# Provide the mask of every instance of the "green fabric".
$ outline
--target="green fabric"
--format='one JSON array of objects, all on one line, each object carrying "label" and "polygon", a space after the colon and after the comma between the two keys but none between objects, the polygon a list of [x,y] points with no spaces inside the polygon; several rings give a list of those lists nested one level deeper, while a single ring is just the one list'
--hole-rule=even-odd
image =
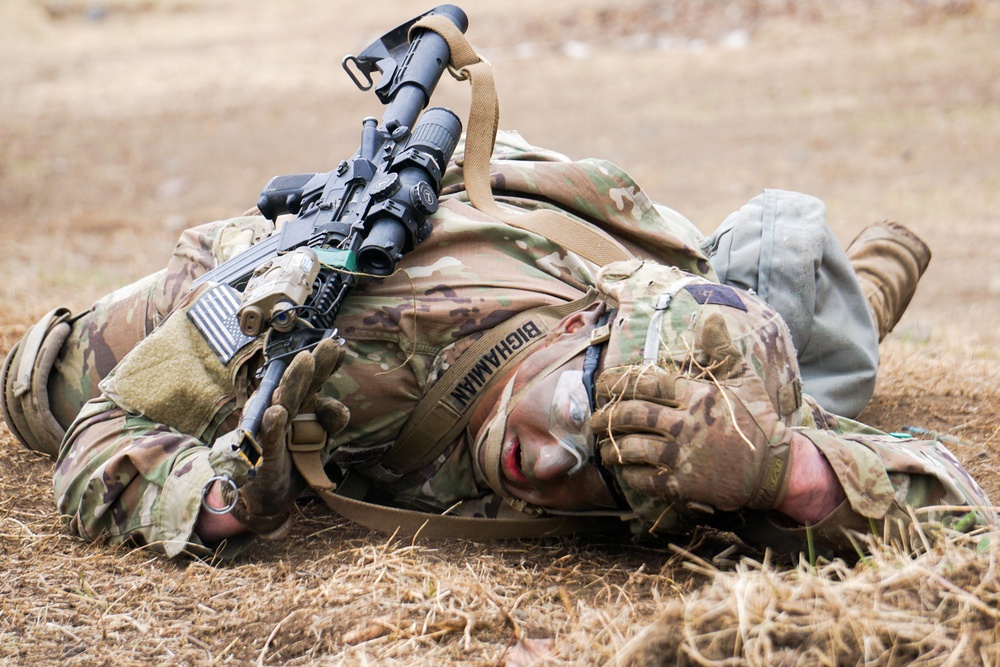
[{"label": "green fabric", "polygon": [[170,425],[177,430],[198,437],[202,435],[219,410],[233,395],[232,371],[222,364],[201,334],[186,315],[186,308],[166,320],[154,336],[145,337],[119,364],[100,386],[106,396],[131,413],[144,416],[152,421]]}]

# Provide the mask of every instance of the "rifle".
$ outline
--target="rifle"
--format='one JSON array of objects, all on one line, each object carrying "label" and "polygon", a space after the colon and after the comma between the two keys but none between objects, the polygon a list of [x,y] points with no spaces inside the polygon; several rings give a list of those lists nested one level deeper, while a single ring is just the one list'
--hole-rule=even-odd
[{"label": "rifle", "polygon": [[[441,179],[462,131],[461,121],[452,111],[439,106],[422,113],[450,59],[449,47],[441,36],[430,30],[416,29],[410,40],[410,27],[429,13],[446,16],[464,33],[469,25],[464,11],[452,5],[441,5],[392,29],[355,56],[346,56],[341,65],[362,92],[372,89],[385,107],[381,126],[373,116],[363,119],[360,146],[354,155],[329,172],[275,176],[262,191],[256,207],[272,222],[285,213],[295,214],[276,233],[195,280],[193,288],[207,282],[224,283],[243,292],[236,318],[244,335],[254,337],[266,332],[264,363],[257,373],[260,383],[253,400],[246,405],[238,429],[239,449],[252,467],[258,463],[262,451],[256,440],[263,416],[290,361],[297,353],[314,348],[322,339],[339,335],[333,324],[344,299],[358,282],[360,274],[384,278],[392,273],[403,255],[432,232],[428,217],[437,210]],[[374,85],[372,73],[380,72],[379,85]]]}]

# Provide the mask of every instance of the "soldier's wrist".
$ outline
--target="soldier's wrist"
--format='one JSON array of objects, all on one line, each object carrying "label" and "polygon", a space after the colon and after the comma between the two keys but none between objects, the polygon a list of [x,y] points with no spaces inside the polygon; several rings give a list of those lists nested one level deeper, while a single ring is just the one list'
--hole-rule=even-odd
[{"label": "soldier's wrist", "polygon": [[210,545],[246,532],[247,528],[232,514],[231,510],[227,511],[228,503],[223,492],[228,485],[222,483],[218,478],[214,478],[206,485],[202,494],[201,507],[195,527],[195,532],[204,543]]},{"label": "soldier's wrist", "polygon": [[773,508],[803,525],[816,524],[828,516],[845,500],[846,496],[832,467],[818,447],[803,433],[793,431],[792,435],[785,496]]}]

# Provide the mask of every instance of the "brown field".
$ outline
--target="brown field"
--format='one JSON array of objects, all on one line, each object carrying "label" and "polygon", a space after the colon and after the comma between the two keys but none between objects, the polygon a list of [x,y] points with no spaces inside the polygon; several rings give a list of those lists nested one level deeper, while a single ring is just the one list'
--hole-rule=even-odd
[{"label": "brown field", "polygon": [[[830,224],[845,245],[868,222],[890,218],[908,224],[931,244],[935,256],[908,313],[883,345],[883,375],[864,420],[888,431],[912,425],[948,435],[955,452],[994,498],[1000,497],[1000,253],[1000,3],[993,0],[722,0],[481,1],[459,3],[470,16],[470,39],[494,65],[501,96],[501,126],[574,157],[601,156],[623,165],[652,196],[682,212],[706,232],[766,186],[806,191],[827,201]],[[917,558],[886,551],[857,566],[773,563],[710,535],[677,549],[567,539],[533,543],[403,543],[348,525],[319,504],[304,505],[289,539],[260,545],[231,566],[181,562],[84,543],[66,533],[52,505],[50,462],[25,450],[0,426],[0,663],[13,665],[394,664],[552,664],[605,664],[625,655],[655,618],[650,643],[666,663],[723,665],[830,664],[1000,665],[1000,534],[988,545],[915,546]],[[57,304],[81,310],[97,297],[163,265],[180,228],[246,210],[273,174],[327,170],[356,149],[361,118],[381,114],[376,99],[353,88],[338,63],[394,25],[431,6],[396,0],[351,4],[326,0],[0,0],[0,330],[3,355],[29,325]],[[450,79],[442,83],[433,101],[465,114],[468,90]]]}]

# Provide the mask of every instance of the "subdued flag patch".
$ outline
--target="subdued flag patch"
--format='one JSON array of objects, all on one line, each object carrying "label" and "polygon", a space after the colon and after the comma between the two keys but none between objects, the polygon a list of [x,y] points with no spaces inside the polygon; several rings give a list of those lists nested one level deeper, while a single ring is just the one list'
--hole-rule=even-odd
[{"label": "subdued flag patch", "polygon": [[219,284],[205,292],[188,312],[189,317],[223,364],[228,364],[238,351],[255,339],[242,333],[237,318],[237,311],[240,305],[240,293],[229,285]]},{"label": "subdued flag patch", "polygon": [[713,304],[730,306],[746,312],[747,308],[740,297],[736,290],[729,286],[717,284],[695,284],[684,287],[697,302],[704,305]]}]

